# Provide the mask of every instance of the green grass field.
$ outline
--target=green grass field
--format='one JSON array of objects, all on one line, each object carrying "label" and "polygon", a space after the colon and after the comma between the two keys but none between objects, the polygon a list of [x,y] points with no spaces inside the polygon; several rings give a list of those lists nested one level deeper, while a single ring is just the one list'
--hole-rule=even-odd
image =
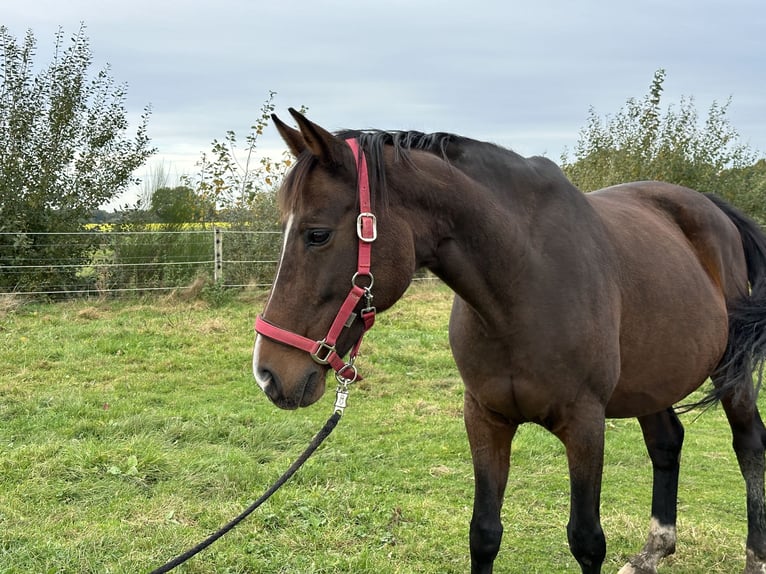
[{"label": "green grass field", "polygon": [[[204,538],[258,497],[290,464],[332,412],[333,392],[309,409],[284,413],[270,404],[251,378],[252,323],[262,304],[262,295],[244,295],[219,306],[173,298],[36,304],[0,310],[0,573],[75,573],[146,572]],[[462,387],[449,352],[446,327],[452,295],[441,285],[414,286],[396,308],[381,316],[365,341],[358,364],[366,379],[352,390],[349,407],[335,432],[290,482],[242,525],[177,571],[189,573],[461,573],[469,571],[467,539],[473,492],[471,463],[462,420]],[[679,498],[679,539],[677,555],[665,561],[661,573],[734,573],[744,566],[744,487],[730,445],[730,434],[721,409],[683,416],[687,431]],[[562,444],[541,429],[526,424],[516,437],[504,513],[505,534],[496,573],[579,573],[567,546],[568,480]],[[651,470],[635,420],[608,421],[602,514],[609,550],[603,572],[616,572],[644,542],[649,519]]]}]

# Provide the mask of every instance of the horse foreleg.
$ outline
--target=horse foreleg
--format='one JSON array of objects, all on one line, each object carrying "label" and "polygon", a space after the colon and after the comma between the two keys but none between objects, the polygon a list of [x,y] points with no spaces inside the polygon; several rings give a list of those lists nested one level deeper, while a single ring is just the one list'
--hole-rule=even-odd
[{"label": "horse foreleg", "polygon": [[669,409],[662,412],[638,418],[643,433],[644,439],[653,467],[653,488],[650,531],[647,540],[641,552],[631,558],[618,574],[656,574],[658,565],[661,559],[675,552],[676,538],[677,498],[680,463],[680,457],[684,436],[683,426],[673,410]]},{"label": "horse foreleg", "polygon": [[764,452],[766,444],[766,430],[757,409],[755,402],[755,393],[751,389],[743,390],[736,397],[728,396],[723,399],[722,403],[732,430],[734,450],[746,484],[748,532],[746,546],[746,559],[745,574],[766,574],[766,505],[764,501]]},{"label": "horse foreleg", "polygon": [[488,574],[492,572],[493,564],[499,550],[503,531],[500,516],[510,463],[510,446],[517,427],[493,413],[481,407],[468,390],[465,395],[464,418],[473,460],[475,484],[474,506],[470,529],[471,573],[476,574]]},{"label": "horse foreleg", "polygon": [[570,551],[579,564],[583,574],[599,574],[606,554],[606,541],[600,522],[600,498],[604,450],[604,410],[587,414],[584,408],[578,413],[577,420],[570,421],[554,432],[566,446],[570,478],[570,517],[567,529]]}]

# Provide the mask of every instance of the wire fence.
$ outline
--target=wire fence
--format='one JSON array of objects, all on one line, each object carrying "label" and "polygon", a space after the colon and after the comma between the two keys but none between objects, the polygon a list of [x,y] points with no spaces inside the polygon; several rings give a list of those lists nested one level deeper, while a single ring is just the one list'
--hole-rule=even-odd
[{"label": "wire fence", "polygon": [[178,230],[154,229],[107,231],[100,229],[60,233],[0,233],[0,293],[40,296],[63,297],[101,295],[116,293],[171,290],[187,286],[201,278],[208,283],[223,287],[269,287],[273,281],[281,245],[281,232],[216,227],[203,230]]}]

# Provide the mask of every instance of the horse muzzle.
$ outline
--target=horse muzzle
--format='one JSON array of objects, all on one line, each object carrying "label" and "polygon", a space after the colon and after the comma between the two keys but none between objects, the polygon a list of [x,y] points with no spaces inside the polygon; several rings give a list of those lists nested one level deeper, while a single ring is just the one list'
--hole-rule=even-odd
[{"label": "horse muzzle", "polygon": [[324,393],[325,387],[325,379],[327,368],[311,362],[307,368],[300,369],[299,364],[292,360],[292,368],[278,374],[276,370],[270,367],[268,362],[260,359],[261,337],[257,337],[253,363],[253,373],[257,383],[267,396],[277,407],[287,410],[294,410],[301,407],[306,407],[318,401]]}]

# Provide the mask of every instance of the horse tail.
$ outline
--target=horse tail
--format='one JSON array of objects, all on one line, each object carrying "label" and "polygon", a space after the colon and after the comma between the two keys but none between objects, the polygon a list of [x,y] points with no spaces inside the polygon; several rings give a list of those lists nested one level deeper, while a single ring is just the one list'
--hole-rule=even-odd
[{"label": "horse tail", "polygon": [[713,194],[704,194],[734,223],[740,235],[747,267],[747,273],[750,290],[749,294],[728,303],[729,331],[727,345],[724,354],[714,373],[716,386],[702,402],[707,406],[715,404],[731,392],[735,396],[745,388],[753,386],[753,376],[756,372],[755,389],[756,397],[761,386],[766,365],[766,235],[756,222],[731,205]]}]

